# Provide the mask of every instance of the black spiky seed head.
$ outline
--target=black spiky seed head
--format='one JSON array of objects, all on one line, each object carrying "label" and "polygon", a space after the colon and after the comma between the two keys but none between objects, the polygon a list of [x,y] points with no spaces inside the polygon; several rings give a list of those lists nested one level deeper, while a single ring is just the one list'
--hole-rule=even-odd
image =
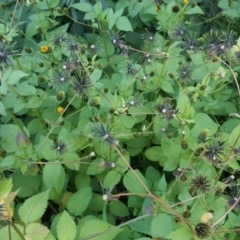
[{"label": "black spiky seed head", "polygon": [[7,156],[7,152],[5,150],[1,149],[0,150],[0,158],[5,158]]},{"label": "black spiky seed head", "polygon": [[195,232],[196,236],[200,239],[207,239],[210,235],[211,237],[212,230],[210,225],[206,223],[198,223],[195,228]]},{"label": "black spiky seed head", "polygon": [[206,176],[204,176],[201,174],[197,175],[196,177],[192,178],[192,180],[190,186],[190,190],[189,190],[192,195],[193,195],[197,192],[205,193],[209,191],[211,186],[210,181],[211,180],[208,180]]},{"label": "black spiky seed head", "polygon": [[60,140],[55,140],[52,146],[51,147],[52,150],[56,150],[59,155],[63,155],[67,150],[67,144],[64,142]]}]

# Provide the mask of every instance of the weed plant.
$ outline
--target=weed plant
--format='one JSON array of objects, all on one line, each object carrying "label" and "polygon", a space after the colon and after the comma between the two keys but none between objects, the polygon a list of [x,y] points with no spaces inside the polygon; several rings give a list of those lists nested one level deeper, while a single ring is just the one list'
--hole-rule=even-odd
[{"label": "weed plant", "polygon": [[167,1],[141,0],[101,0],[93,1],[27,0],[11,2],[4,0],[0,3],[0,138],[0,239],[57,240],[77,240],[96,239],[115,240],[136,239],[140,240],[155,239],[187,240],[196,239],[239,239],[240,224],[239,155],[240,149],[239,80],[240,44],[239,14],[240,4],[236,1],[217,0],[211,1],[171,0]]}]

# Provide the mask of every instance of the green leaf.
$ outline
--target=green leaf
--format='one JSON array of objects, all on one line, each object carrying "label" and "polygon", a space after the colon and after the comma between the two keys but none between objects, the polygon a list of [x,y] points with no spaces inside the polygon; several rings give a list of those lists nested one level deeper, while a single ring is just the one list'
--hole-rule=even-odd
[{"label": "green leaf", "polygon": [[[82,238],[91,235],[103,232],[109,229],[111,229],[110,227],[111,225],[103,221],[99,220],[87,220],[83,225],[81,229],[79,238],[81,239]],[[116,228],[112,231],[110,231],[95,237],[90,238],[92,239],[97,240],[112,240],[114,239],[116,235],[122,231],[123,230],[119,228]]]},{"label": "green leaf", "polygon": [[168,93],[174,93],[173,87],[172,86],[169,82],[165,81],[163,81],[161,86],[162,90]]},{"label": "green leaf", "polygon": [[37,108],[41,106],[42,105],[42,101],[40,97],[36,96],[34,96],[30,98],[26,105],[26,108]]},{"label": "green leaf", "polygon": [[122,16],[118,18],[116,22],[116,27],[119,29],[117,30],[126,31],[133,31],[131,24],[127,17],[123,16]]},{"label": "green leaf", "polygon": [[143,233],[149,235],[151,235],[150,230],[150,226],[149,222],[150,222],[152,218],[153,217],[149,216],[144,219],[143,219],[130,223],[129,226],[131,229],[137,232]]},{"label": "green leaf", "polygon": [[36,94],[36,89],[35,87],[28,84],[28,82],[22,82],[24,83],[20,83],[18,87],[16,89],[19,94],[23,96],[27,96]]},{"label": "green leaf", "polygon": [[84,12],[88,12],[92,11],[92,5],[88,3],[84,2],[80,2],[82,3],[76,3],[71,5],[71,7],[72,7],[79,10],[80,11]]},{"label": "green leaf", "polygon": [[57,232],[58,240],[74,240],[76,236],[77,232],[76,227],[76,225],[73,219],[67,211],[64,211],[61,216],[58,222],[57,227]]},{"label": "green leaf", "polygon": [[16,71],[13,71],[9,77],[8,82],[10,84],[14,84],[18,82],[21,78],[26,76],[30,74],[27,74],[19,70],[14,70]]},{"label": "green leaf", "polygon": [[231,146],[240,147],[240,125],[238,126],[234,129],[233,130],[230,135],[229,138],[229,143]]},{"label": "green leaf", "polygon": [[64,169],[61,164],[46,164],[43,169],[43,173],[42,175],[44,187],[46,187],[46,189],[51,189],[50,194],[50,199],[57,201],[59,199],[60,195],[62,192],[65,182],[65,173]]},{"label": "green leaf", "polygon": [[1,148],[2,148],[8,152],[12,152],[16,150],[18,148],[16,142],[16,137],[19,130],[19,129],[16,125],[10,124],[3,125],[2,123],[0,130]]},{"label": "green leaf", "polygon": [[5,107],[1,101],[0,103],[0,115],[5,116],[7,116],[7,114],[5,110]]},{"label": "green leaf", "polygon": [[95,12],[91,11],[92,12],[87,12],[84,17],[84,20],[91,20],[97,18],[97,14]]},{"label": "green leaf", "polygon": [[120,182],[122,175],[118,172],[115,170],[111,170],[113,171],[109,171],[106,175],[104,179],[103,184],[104,188],[106,188],[106,189],[116,185]]},{"label": "green leaf", "polygon": [[195,115],[193,119],[195,124],[196,125],[192,128],[192,132],[191,130],[193,136],[196,137],[207,127],[209,130],[209,136],[210,136],[217,132],[219,125],[214,122],[207,114],[203,113],[199,113]]},{"label": "green leaf", "polygon": [[[129,192],[138,193],[147,193],[147,190],[145,188],[138,179],[135,175],[130,169],[124,177],[123,180],[124,185]],[[149,190],[149,186],[146,180],[138,169],[134,170],[134,171],[141,180]]]},{"label": "green leaf", "polygon": [[67,208],[70,213],[76,216],[78,216],[82,214],[87,208],[91,200],[92,196],[92,191],[91,187],[88,187],[81,189],[75,193],[74,193],[70,199],[67,204]]},{"label": "green leaf", "polygon": [[158,189],[161,191],[166,191],[167,187],[167,184],[166,179],[164,173],[161,179],[160,178],[158,185]]},{"label": "green leaf", "polygon": [[8,196],[12,189],[13,184],[12,183],[12,178],[8,178],[8,179],[3,181],[2,183],[1,181],[0,188],[0,198],[6,198]]},{"label": "green leaf", "polygon": [[190,8],[184,13],[188,15],[189,14],[204,14],[204,13],[201,8],[197,5],[194,6],[196,7]]},{"label": "green leaf", "polygon": [[46,209],[48,202],[49,189],[47,191],[37,194],[27,199],[20,207],[18,211],[19,216],[20,220],[24,222],[27,225],[40,219],[44,213]]},{"label": "green leaf", "polygon": [[129,215],[128,207],[123,203],[119,201],[111,201],[109,204],[109,209],[110,213],[111,213],[116,216],[119,217],[125,217]]},{"label": "green leaf", "polygon": [[160,213],[157,217],[152,220],[151,227],[151,233],[152,237],[164,237],[171,233],[173,229],[172,218],[173,217],[169,215],[164,213]]},{"label": "green leaf", "polygon": [[36,175],[23,175],[17,172],[11,175],[11,176],[13,180],[13,190],[15,190],[20,188],[20,190],[18,194],[19,197],[29,197],[38,192],[39,187],[41,183],[40,176]]},{"label": "green leaf", "polygon": [[40,240],[45,239],[45,238],[48,234],[49,233],[49,229],[45,226],[38,223],[32,223],[28,225],[27,226],[25,232],[26,233],[25,238],[31,240]]},{"label": "green leaf", "polygon": [[160,175],[159,171],[154,168],[153,168],[150,164],[146,170],[145,175],[146,179],[150,180],[152,184],[153,184],[160,179]]},{"label": "green leaf", "polygon": [[181,239],[188,240],[192,239],[192,234],[189,229],[182,227],[181,227],[176,230],[172,232],[168,235],[167,234],[167,238],[168,238],[172,240],[177,240]]},{"label": "green leaf", "polygon": [[144,152],[144,153],[147,158],[152,161],[159,161],[160,156],[161,148],[160,146],[154,146],[149,148]]},{"label": "green leaf", "polygon": [[[9,228],[10,226],[11,238],[13,240],[21,240],[24,239],[19,236],[19,235],[12,226],[13,225],[7,226],[9,225],[2,227],[1,226],[0,233],[0,239],[6,240],[9,239]],[[15,223],[17,228],[18,228],[18,229],[22,234],[24,231],[24,227],[21,225]]]}]

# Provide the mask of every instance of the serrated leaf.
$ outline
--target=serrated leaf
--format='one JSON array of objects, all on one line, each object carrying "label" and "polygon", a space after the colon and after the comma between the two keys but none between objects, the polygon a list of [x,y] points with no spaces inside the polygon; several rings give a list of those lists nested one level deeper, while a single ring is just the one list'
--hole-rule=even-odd
[{"label": "serrated leaf", "polygon": [[119,30],[126,31],[133,31],[132,26],[130,22],[127,17],[123,16],[122,16],[118,18],[116,22],[116,26]]},{"label": "serrated leaf", "polygon": [[109,209],[110,213],[111,213],[116,216],[119,217],[125,217],[129,215],[129,212],[127,206],[123,203],[119,201],[111,201],[109,204]]},{"label": "serrated leaf", "polygon": [[84,223],[81,229],[80,235],[79,238],[82,238],[87,236],[92,235],[99,233],[100,234],[99,236],[91,237],[91,239],[96,240],[113,240],[118,233],[122,231],[123,230],[119,228],[115,228],[114,230],[101,234],[101,232],[105,232],[106,230],[111,229],[110,227],[111,225],[103,221],[99,220],[89,220]]},{"label": "serrated leaf", "polygon": [[145,151],[145,155],[149,160],[154,161],[159,161],[160,157],[161,147],[159,146],[154,146],[149,148]]},{"label": "serrated leaf", "polygon": [[20,197],[29,197],[38,192],[38,189],[41,183],[40,176],[36,175],[23,175],[17,172],[11,175],[11,176],[13,180],[13,190],[15,190],[19,188],[21,188],[21,189],[18,195]]},{"label": "serrated leaf", "polygon": [[[124,185],[129,192],[140,193],[147,193],[147,191],[143,185],[141,184],[139,180],[131,170],[130,169],[124,177],[123,180]],[[142,181],[149,190],[149,186],[146,180],[138,169],[137,169],[135,170],[134,170],[137,175]]]},{"label": "serrated leaf", "polygon": [[229,137],[229,142],[231,146],[239,147],[240,145],[240,137],[239,139],[240,131],[240,125],[238,126],[232,130],[232,131]]},{"label": "serrated leaf", "polygon": [[[0,232],[0,239],[6,240],[9,239],[9,226],[7,225],[8,226],[1,227]],[[19,235],[10,224],[11,238],[13,240],[22,240],[22,239]],[[24,227],[21,225],[15,223],[20,232],[23,232],[24,231]]]},{"label": "serrated leaf", "polygon": [[49,191],[48,189],[47,191],[37,194],[27,199],[20,207],[18,211],[19,216],[22,221],[27,225],[40,219],[44,213],[46,209],[48,201]]},{"label": "serrated leaf", "polygon": [[88,12],[92,11],[92,5],[86,2],[82,2],[80,3],[76,3],[71,5],[71,7],[72,7],[79,10],[83,12]]},{"label": "serrated leaf", "polygon": [[160,213],[157,217],[153,219],[150,227],[151,231],[151,235],[154,237],[163,237],[171,233],[173,229],[172,218],[173,217],[169,215],[164,213]]},{"label": "serrated leaf", "polygon": [[57,227],[57,234],[58,240],[74,240],[76,236],[77,231],[76,229],[76,225],[73,219],[67,211],[64,211],[61,216],[58,222]]},{"label": "serrated leaf", "polygon": [[12,178],[10,178],[6,180],[2,182],[1,181],[0,188],[0,198],[6,198],[11,191],[13,185],[12,182]]},{"label": "serrated leaf", "polygon": [[170,233],[167,237],[168,238],[172,240],[177,240],[182,239],[187,240],[192,239],[192,234],[187,228],[181,227],[176,230]]},{"label": "serrated leaf", "polygon": [[103,185],[105,189],[109,188],[118,184],[120,181],[122,177],[122,175],[118,172],[115,170],[111,170],[113,171],[109,171],[106,175],[103,182]]},{"label": "serrated leaf", "polygon": [[13,71],[9,77],[8,82],[8,83],[13,84],[14,84],[20,80],[21,78],[26,76],[30,74],[27,74],[19,70],[14,70],[16,71]]},{"label": "serrated leaf", "polygon": [[41,240],[45,238],[48,234],[49,233],[49,229],[45,226],[38,223],[33,223],[29,224],[26,228],[25,232],[26,232],[25,238],[28,240]]},{"label": "serrated leaf", "polygon": [[76,216],[77,216],[83,213],[87,208],[91,200],[92,196],[92,191],[91,187],[87,187],[81,189],[72,195],[72,196],[68,202],[67,207],[68,211],[72,214]]},{"label": "serrated leaf", "polygon": [[7,114],[5,110],[5,107],[1,101],[0,103],[0,115],[5,116],[7,116]]},{"label": "serrated leaf", "polygon": [[43,181],[45,189],[51,189],[50,194],[50,199],[53,200],[57,201],[63,189],[65,182],[65,172],[63,166],[60,164],[48,164],[44,166],[43,171],[42,178],[43,176]]}]

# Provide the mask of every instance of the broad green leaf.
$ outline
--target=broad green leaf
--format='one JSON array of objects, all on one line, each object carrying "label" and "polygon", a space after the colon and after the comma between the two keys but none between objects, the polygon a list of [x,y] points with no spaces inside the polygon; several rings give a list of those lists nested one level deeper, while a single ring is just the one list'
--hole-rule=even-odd
[{"label": "broad green leaf", "polygon": [[12,183],[12,178],[8,178],[8,179],[2,182],[1,181],[0,188],[0,198],[6,198],[11,191],[12,189],[13,184]]},{"label": "broad green leaf", "polygon": [[76,3],[71,5],[71,7],[72,7],[79,10],[80,11],[84,12],[88,12],[92,11],[92,5],[86,2],[82,2],[80,3]]},{"label": "broad green leaf", "polygon": [[[115,228],[114,230],[107,232],[109,231],[106,231],[111,229],[111,225],[106,222],[99,220],[87,220],[83,225],[80,232],[80,239],[84,237],[94,235],[96,234],[96,237],[91,237],[91,239],[98,240],[113,240],[117,234],[121,232],[123,230],[119,228]],[[102,232],[106,232],[102,234],[101,234]]]},{"label": "broad green leaf", "polygon": [[48,202],[49,189],[47,191],[37,194],[27,199],[20,207],[18,211],[19,216],[21,221],[22,221],[27,225],[40,219],[44,213],[46,209]]},{"label": "broad green leaf", "polygon": [[167,184],[166,179],[164,174],[163,174],[161,179],[159,180],[158,185],[158,189],[161,191],[165,191],[167,188]]},{"label": "broad green leaf", "polygon": [[168,238],[172,240],[177,240],[181,239],[188,240],[192,239],[192,234],[189,229],[183,227],[179,227],[178,229],[170,233],[166,238]]},{"label": "broad green leaf", "polygon": [[159,161],[160,156],[161,148],[160,146],[154,146],[149,148],[144,152],[144,153],[147,158],[152,161]]},{"label": "broad green leaf", "polygon": [[[147,193],[148,191],[146,189],[139,180],[140,179],[145,185],[149,190],[149,186],[146,180],[138,169],[137,169],[133,171],[136,173],[134,174],[130,169],[124,177],[123,180],[124,185],[129,192],[138,193]],[[137,174],[138,178],[136,176]]]},{"label": "broad green leaf", "polygon": [[[9,227],[8,225],[6,226],[1,227],[0,232],[0,239],[5,240],[9,239]],[[11,224],[10,226],[11,236],[11,240],[22,240],[22,239],[12,226]],[[21,225],[15,223],[17,228],[19,229],[19,231],[23,233],[24,231],[24,227]]]},{"label": "broad green leaf", "polygon": [[232,146],[239,147],[240,145],[240,125],[238,126],[234,129],[232,131],[229,137],[229,144]]},{"label": "broad green leaf", "polygon": [[191,8],[193,7],[189,8],[186,12],[185,10],[185,14],[188,14],[186,15],[191,14],[204,14],[204,13],[201,8],[197,5],[194,6],[196,7]]},{"label": "broad green leaf", "polygon": [[16,150],[18,148],[16,142],[16,137],[19,130],[19,129],[16,125],[10,124],[3,125],[3,123],[0,128],[0,134],[1,144],[1,148],[2,148],[8,152],[12,152]]},{"label": "broad green leaf", "polygon": [[122,16],[118,18],[116,22],[116,27],[119,29],[117,30],[126,31],[133,31],[131,24],[127,17],[123,16]]},{"label": "broad green leaf", "polygon": [[30,74],[23,73],[25,72],[18,70],[14,70],[16,71],[13,71],[9,77],[8,82],[10,84],[14,84],[18,82],[21,78],[26,76]]},{"label": "broad green leaf", "polygon": [[0,103],[0,115],[5,116],[7,116],[7,114],[5,110],[5,107],[1,101]]},{"label": "broad green leaf", "polygon": [[167,81],[163,81],[161,86],[162,90],[168,93],[174,93],[174,90],[171,84]]},{"label": "broad green leaf", "polygon": [[48,234],[49,233],[49,229],[45,226],[38,223],[29,223],[31,224],[27,225],[25,232],[26,233],[25,238],[29,240],[41,240],[45,238]]},{"label": "broad green leaf", "polygon": [[87,208],[91,200],[92,196],[92,191],[91,187],[88,187],[81,189],[75,193],[74,193],[70,199],[67,204],[67,208],[70,213],[76,216],[78,216],[82,214]]},{"label": "broad green leaf", "polygon": [[12,155],[8,155],[8,156],[4,158],[0,164],[0,167],[9,167],[13,165],[17,159],[16,156]]},{"label": "broad green leaf", "polygon": [[160,213],[157,217],[153,219],[150,227],[151,229],[151,233],[152,237],[164,237],[171,233],[173,229],[173,223],[172,216],[169,215],[164,213]]},{"label": "broad green leaf", "polygon": [[106,188],[106,189],[116,185],[120,182],[122,175],[118,172],[115,170],[111,170],[113,171],[109,171],[106,175],[104,179],[103,184],[104,188]]},{"label": "broad green leaf", "polygon": [[145,175],[146,179],[148,179],[153,184],[160,179],[160,174],[159,170],[157,170],[150,165],[149,165],[146,170]]},{"label": "broad green leaf", "polygon": [[26,108],[37,108],[41,106],[42,105],[42,101],[40,97],[36,96],[34,96],[30,98],[26,105]]},{"label": "broad green leaf", "polygon": [[37,193],[40,190],[38,190],[41,183],[40,176],[38,175],[23,175],[17,172],[16,172],[11,175],[11,176],[13,180],[13,190],[19,189],[20,187],[20,191],[18,194],[19,197],[24,197],[24,198],[32,196],[32,195]]},{"label": "broad green leaf", "polygon": [[192,129],[192,132],[193,136],[197,137],[206,127],[206,125],[209,130],[209,134],[210,136],[217,132],[219,125],[214,122],[207,114],[203,113],[199,113],[195,115],[193,120],[194,120],[195,125]]},{"label": "broad green leaf", "polygon": [[18,87],[17,86],[16,90],[20,95],[24,96],[28,96],[36,94],[36,89],[35,87],[30,85],[26,82],[22,82],[24,83],[20,83]]},{"label": "broad green leaf", "polygon": [[109,209],[110,213],[111,213],[116,216],[119,217],[125,217],[129,215],[128,207],[123,203],[119,201],[111,201],[109,204]]},{"label": "broad green leaf", "polygon": [[59,199],[60,195],[62,192],[65,182],[65,173],[64,169],[60,163],[58,164],[46,164],[43,169],[43,175],[42,173],[43,182],[45,189],[51,189],[50,192],[50,199],[57,201]]},{"label": "broad green leaf", "polygon": [[129,226],[131,229],[137,232],[143,233],[149,235],[151,235],[150,230],[150,226],[149,222],[151,222],[152,217],[150,216],[148,216],[144,219],[143,219],[130,223]]},{"label": "broad green leaf", "polygon": [[73,219],[67,211],[64,211],[61,216],[58,222],[57,227],[57,232],[58,240],[75,240],[76,235],[77,231],[76,229],[76,225]]}]

